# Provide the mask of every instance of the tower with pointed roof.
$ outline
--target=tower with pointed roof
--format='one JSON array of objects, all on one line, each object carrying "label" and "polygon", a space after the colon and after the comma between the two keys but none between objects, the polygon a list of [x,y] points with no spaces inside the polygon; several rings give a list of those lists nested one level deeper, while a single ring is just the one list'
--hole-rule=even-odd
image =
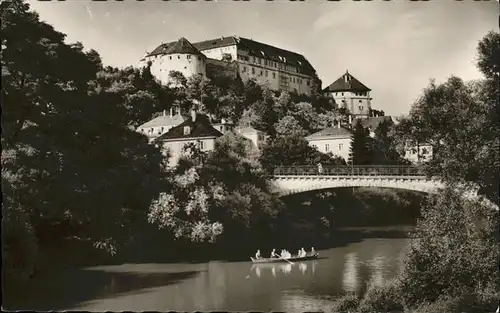
[{"label": "tower with pointed roof", "polygon": [[366,118],[370,117],[371,105],[370,88],[369,88],[354,77],[346,70],[346,73],[344,74],[330,85],[323,90],[324,94],[334,99],[339,108],[345,108],[356,118]]},{"label": "tower with pointed roof", "polygon": [[190,43],[186,38],[182,37],[177,41],[168,45],[162,45],[160,50],[157,49],[152,53],[145,57],[144,61],[151,62],[151,73],[164,84],[170,83],[170,71],[176,71],[180,72],[187,78],[196,74],[206,75],[206,56]]}]

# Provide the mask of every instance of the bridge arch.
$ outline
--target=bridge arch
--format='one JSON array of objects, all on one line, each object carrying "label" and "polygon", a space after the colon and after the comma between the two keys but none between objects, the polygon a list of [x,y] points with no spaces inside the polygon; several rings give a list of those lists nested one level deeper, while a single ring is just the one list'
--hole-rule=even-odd
[{"label": "bridge arch", "polygon": [[[423,172],[422,169],[414,166],[324,166],[319,165],[317,166],[301,166],[279,167],[274,170],[274,174],[270,180],[272,191],[280,196],[285,196],[293,194],[317,190],[322,190],[338,188],[361,187],[372,187],[402,189],[433,194],[445,187],[445,183],[437,179],[428,178]],[[473,197],[477,196],[477,188],[461,188],[466,197]]]}]

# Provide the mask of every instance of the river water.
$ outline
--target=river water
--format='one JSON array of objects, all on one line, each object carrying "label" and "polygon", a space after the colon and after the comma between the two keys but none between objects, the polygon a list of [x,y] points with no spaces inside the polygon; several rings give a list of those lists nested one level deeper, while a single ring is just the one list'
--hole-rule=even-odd
[{"label": "river water", "polygon": [[408,243],[408,239],[401,236],[385,236],[379,230],[378,235],[369,232],[358,240],[325,250],[319,250],[321,259],[291,264],[284,264],[253,266],[251,262],[232,262],[212,261],[207,263],[145,264],[128,264],[92,267],[81,269],[68,269],[53,276],[29,292],[31,298],[25,302],[25,308],[44,310],[50,309],[61,310],[116,311],[205,311],[214,310],[247,311],[251,310],[299,312],[306,311],[327,311],[332,300],[347,292],[361,293],[369,281],[376,284],[380,284],[394,276],[400,267],[403,249]]}]

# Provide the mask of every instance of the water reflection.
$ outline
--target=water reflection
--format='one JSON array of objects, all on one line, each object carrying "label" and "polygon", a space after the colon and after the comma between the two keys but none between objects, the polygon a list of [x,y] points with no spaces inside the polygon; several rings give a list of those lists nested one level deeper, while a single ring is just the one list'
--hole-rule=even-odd
[{"label": "water reflection", "polygon": [[345,262],[342,281],[343,285],[345,291],[350,292],[356,292],[358,289],[358,265],[359,261],[356,252],[350,252],[345,257]]},{"label": "water reflection", "polygon": [[304,276],[307,272],[308,268],[308,263],[311,267],[312,276],[314,276],[316,264],[319,262],[317,261],[309,261],[307,262],[300,262],[292,264],[288,263],[276,263],[252,264],[251,271],[254,271],[257,277],[260,278],[263,271],[267,271],[269,270],[273,277],[277,277],[276,272],[277,270],[285,276],[289,275],[293,272],[300,273]]},{"label": "water reflection", "polygon": [[[78,275],[66,273],[64,277],[51,277],[51,281],[47,281],[37,290],[32,290],[26,293],[38,294],[45,304],[29,307],[35,309],[111,311],[208,311],[212,310],[241,311],[255,310],[260,311],[281,311],[294,312],[327,310],[329,301],[333,298],[346,292],[356,292],[370,280],[379,284],[395,275],[399,268],[399,260],[402,249],[407,243],[407,239],[367,239],[345,246],[321,251],[322,259],[294,263],[254,264],[247,262],[213,262],[198,264],[125,264],[117,266],[103,266],[85,270]],[[56,284],[57,288],[46,288],[46,284]],[[79,295],[72,298],[67,295]]]}]

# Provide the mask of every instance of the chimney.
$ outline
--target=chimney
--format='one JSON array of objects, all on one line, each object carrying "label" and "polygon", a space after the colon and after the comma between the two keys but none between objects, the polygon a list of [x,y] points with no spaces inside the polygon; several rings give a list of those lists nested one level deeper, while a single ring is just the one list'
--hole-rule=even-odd
[{"label": "chimney", "polygon": [[163,110],[163,116],[166,116],[166,110]]},{"label": "chimney", "polygon": [[173,109],[171,106],[170,111],[170,117],[173,117]]},{"label": "chimney", "polygon": [[193,124],[196,120],[196,112],[193,110],[191,110],[191,117]]}]

